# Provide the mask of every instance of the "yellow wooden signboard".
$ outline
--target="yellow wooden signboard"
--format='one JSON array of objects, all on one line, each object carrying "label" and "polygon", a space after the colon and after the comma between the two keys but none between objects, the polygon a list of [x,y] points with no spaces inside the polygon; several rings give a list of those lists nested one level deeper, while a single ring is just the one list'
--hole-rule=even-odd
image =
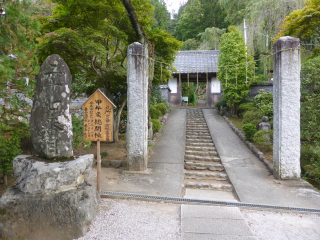
[{"label": "yellow wooden signboard", "polygon": [[84,104],[84,111],[83,115],[84,121],[84,140],[89,141],[100,141],[113,142],[113,110],[116,106],[98,89]]}]

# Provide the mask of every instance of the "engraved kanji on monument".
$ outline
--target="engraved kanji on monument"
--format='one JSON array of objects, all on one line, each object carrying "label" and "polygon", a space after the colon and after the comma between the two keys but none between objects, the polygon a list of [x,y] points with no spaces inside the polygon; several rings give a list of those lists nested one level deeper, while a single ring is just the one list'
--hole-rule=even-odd
[{"label": "engraved kanji on monument", "polygon": [[73,149],[72,144],[73,140],[72,121],[70,111],[70,93],[72,76],[68,67],[64,60],[59,55],[55,54],[48,57],[42,65],[38,76],[31,115],[30,124],[30,129],[33,145],[36,152],[41,157],[49,159],[63,157],[73,157]]}]

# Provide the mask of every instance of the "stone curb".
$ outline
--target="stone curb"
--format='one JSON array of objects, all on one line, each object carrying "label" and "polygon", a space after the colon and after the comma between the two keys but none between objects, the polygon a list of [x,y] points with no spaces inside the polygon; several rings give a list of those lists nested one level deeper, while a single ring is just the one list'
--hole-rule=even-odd
[{"label": "stone curb", "polygon": [[253,154],[257,156],[260,161],[265,164],[270,173],[273,174],[273,164],[269,163],[269,161],[264,157],[263,153],[258,150],[253,144],[247,141],[246,140],[244,135],[241,130],[237,129],[237,127],[225,116],[222,117],[226,120],[226,121],[230,127],[237,135],[240,139],[242,141],[243,141],[246,146],[251,150]]},{"label": "stone curb", "polygon": [[[155,147],[156,144],[158,140],[162,137],[163,133],[163,127],[165,124],[168,118],[169,114],[172,109],[170,109],[163,117],[161,121],[161,128],[158,132],[153,135],[153,139],[152,140],[148,140],[148,145],[151,144]],[[154,148],[149,146],[148,147],[148,154],[151,154]]]}]

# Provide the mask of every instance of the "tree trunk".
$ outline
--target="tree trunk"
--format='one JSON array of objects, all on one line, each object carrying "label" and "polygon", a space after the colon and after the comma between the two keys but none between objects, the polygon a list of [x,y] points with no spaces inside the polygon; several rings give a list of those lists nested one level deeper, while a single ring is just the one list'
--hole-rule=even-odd
[{"label": "tree trunk", "polygon": [[[148,84],[148,105],[149,107],[150,99],[150,95],[152,88],[152,83],[154,75],[154,65],[155,55],[154,51],[155,47],[148,39],[145,32],[142,27],[138,19],[131,2],[130,0],[121,0],[127,11],[128,12],[131,23],[136,33],[137,38],[139,39],[140,43],[148,46],[148,50],[149,58],[148,60],[149,64],[148,75],[149,73]],[[148,117],[148,128],[150,124],[150,119]],[[149,108],[148,106],[148,110],[149,112]]]},{"label": "tree trunk", "polygon": [[115,142],[119,142],[119,132],[120,118],[122,111],[127,102],[127,99],[125,99],[122,103],[117,113],[114,126],[115,126],[114,133],[114,140]]},{"label": "tree trunk", "polygon": [[131,2],[130,0],[121,0],[127,11],[128,12],[131,23],[135,31],[140,43],[144,44],[148,44],[148,41],[145,33],[141,25],[140,24],[138,19]]}]

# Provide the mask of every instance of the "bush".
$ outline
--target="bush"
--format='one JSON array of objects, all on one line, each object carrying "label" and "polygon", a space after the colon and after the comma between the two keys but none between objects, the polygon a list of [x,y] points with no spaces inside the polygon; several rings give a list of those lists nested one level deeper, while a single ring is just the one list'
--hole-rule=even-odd
[{"label": "bush", "polygon": [[13,169],[12,160],[18,155],[22,153],[21,149],[20,148],[21,140],[18,128],[12,128],[4,124],[0,123],[0,160],[1,158],[0,165],[0,172],[4,175],[5,175]]},{"label": "bush", "polygon": [[150,94],[150,105],[156,105],[158,103],[162,103],[166,101],[162,98],[162,94],[161,91],[160,86],[156,85],[154,85]]},{"label": "bush", "polygon": [[301,70],[301,139],[313,142],[320,141],[320,104],[319,106],[320,98],[320,56],[318,56],[309,60],[302,65]]},{"label": "bush", "polygon": [[307,147],[303,147],[301,150],[301,164],[303,172],[305,176],[305,177],[310,178],[319,182],[320,182],[320,148],[317,144],[316,147],[309,146]]},{"label": "bush", "polygon": [[244,112],[252,110],[258,110],[255,105],[255,104],[251,102],[249,103],[243,103],[239,105],[238,109],[240,112]]},{"label": "bush", "polygon": [[190,106],[196,106],[197,104],[197,94],[194,93],[190,95],[189,98],[189,103],[194,104]]},{"label": "bush", "polygon": [[194,106],[194,104],[192,103],[188,103],[188,106]]},{"label": "bush", "polygon": [[309,94],[304,93],[302,94],[301,109],[301,139],[313,142],[314,141],[319,141],[320,139],[320,104],[319,106],[320,100],[320,94],[308,93]]},{"label": "bush", "polygon": [[223,99],[215,103],[215,108],[218,109],[221,107],[227,107],[227,100],[225,99]]},{"label": "bush", "polygon": [[158,132],[161,128],[161,123],[156,119],[151,119],[150,121],[152,122],[152,126],[153,132],[154,133]]},{"label": "bush", "polygon": [[246,123],[248,124],[244,124],[242,127],[242,129],[244,132],[246,140],[252,140],[253,137],[257,131],[256,126],[250,123]]},{"label": "bush", "polygon": [[273,141],[273,130],[268,130],[264,129],[259,131],[254,134],[253,141],[265,148],[266,148],[267,151],[270,151],[272,149]]},{"label": "bush", "polygon": [[150,106],[149,111],[149,113],[152,119],[159,119],[162,115],[161,111],[154,106]]},{"label": "bush", "polygon": [[82,142],[85,148],[86,147],[90,147],[91,143],[91,141],[84,141],[83,138],[83,121],[81,118],[81,117],[72,116],[73,134],[73,147],[74,149],[79,147]]},{"label": "bush", "polygon": [[273,93],[271,92],[267,92],[262,89],[258,92],[260,93],[254,98],[254,103],[259,110],[259,114],[260,118],[264,116],[268,116],[270,121],[273,120]]},{"label": "bush", "polygon": [[163,103],[159,103],[155,105],[156,108],[161,111],[162,115],[163,115],[167,112],[167,108],[165,104]]},{"label": "bush", "polygon": [[256,126],[256,129],[260,128],[259,127],[259,123],[263,122],[262,121],[260,117],[260,114],[258,110],[256,109],[257,110],[252,110],[248,111],[244,114],[242,123],[245,124],[251,123],[252,124]]},{"label": "bush", "polygon": [[184,82],[183,81],[181,89],[182,93],[182,96],[188,96],[189,100],[190,103],[191,101],[190,99],[194,93],[197,89],[196,90],[196,85],[192,82],[189,83],[189,85],[188,87],[188,83]]}]

